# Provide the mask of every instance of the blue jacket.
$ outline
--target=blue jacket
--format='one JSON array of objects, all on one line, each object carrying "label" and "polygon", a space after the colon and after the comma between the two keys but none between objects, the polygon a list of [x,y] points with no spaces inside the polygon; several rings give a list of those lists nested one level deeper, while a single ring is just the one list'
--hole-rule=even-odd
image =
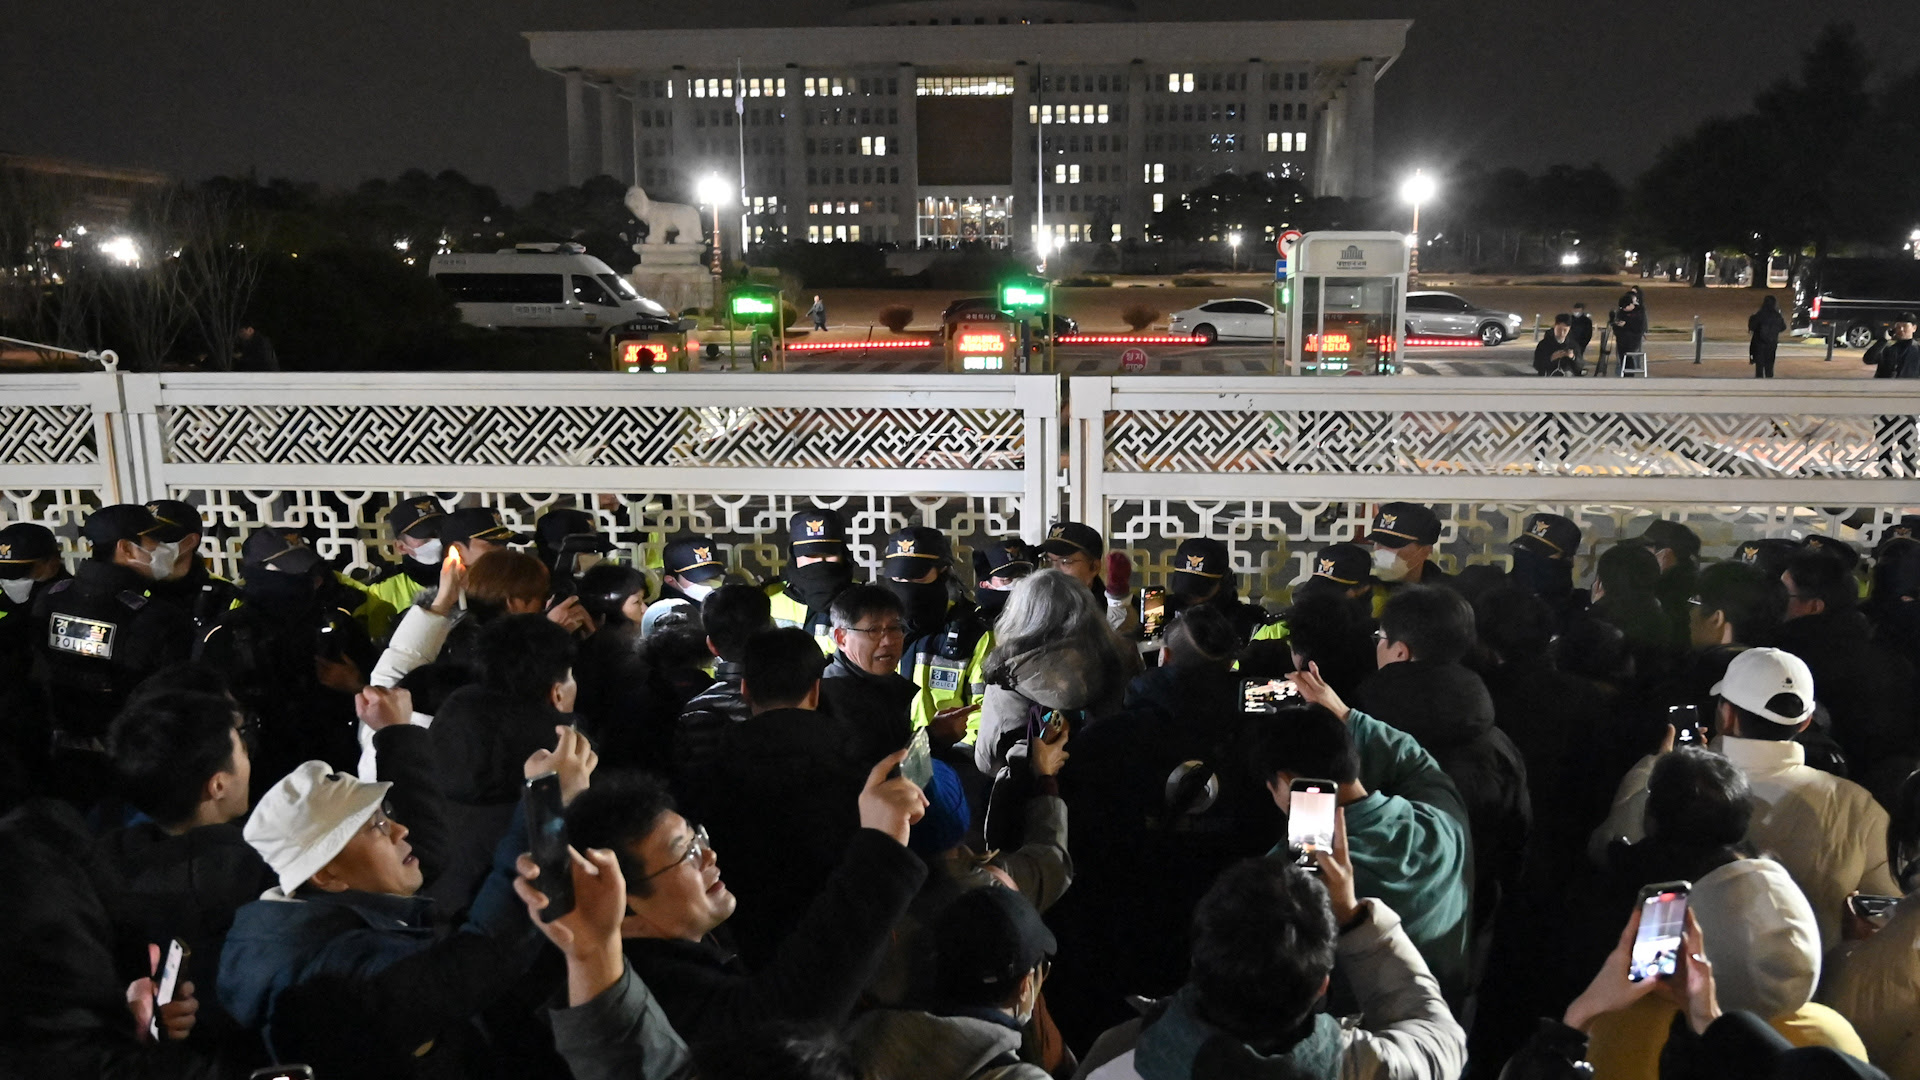
[{"label": "blue jacket", "polygon": [[519,811],[495,853],[493,867],[470,910],[467,922],[451,933],[435,932],[428,898],[357,892],[328,893],[304,888],[293,898],[275,888],[237,913],[221,960],[219,987],[222,1003],[242,1025],[262,1031],[276,1060],[310,1063],[321,1076],[470,1075],[464,1055],[480,1037],[468,1021],[507,990],[533,961],[543,940],[512,888],[514,857],[525,847],[524,820]]}]

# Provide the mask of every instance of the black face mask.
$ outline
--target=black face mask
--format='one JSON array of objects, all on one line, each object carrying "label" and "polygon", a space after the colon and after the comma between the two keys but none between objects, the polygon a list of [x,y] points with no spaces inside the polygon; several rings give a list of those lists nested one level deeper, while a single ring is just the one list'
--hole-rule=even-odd
[{"label": "black face mask", "polygon": [[1549,600],[1561,600],[1570,596],[1573,590],[1571,564],[1548,558],[1524,547],[1516,547],[1514,553],[1514,576],[1518,583],[1538,597]]},{"label": "black face mask", "polygon": [[792,568],[785,575],[788,592],[811,611],[825,611],[835,597],[853,583],[853,566],[846,562],[825,561]]},{"label": "black face mask", "polygon": [[316,606],[317,582],[311,575],[276,572],[262,567],[247,576],[243,590],[246,602],[273,613],[290,614],[302,612]]},{"label": "black face mask", "polygon": [[929,583],[902,582],[888,578],[884,584],[901,601],[905,611],[909,637],[916,637],[934,631],[945,623],[949,602],[945,578],[937,578]]},{"label": "black face mask", "polygon": [[976,587],[975,600],[983,615],[989,623],[995,621],[1010,598],[1011,590],[1001,590],[984,587]]}]

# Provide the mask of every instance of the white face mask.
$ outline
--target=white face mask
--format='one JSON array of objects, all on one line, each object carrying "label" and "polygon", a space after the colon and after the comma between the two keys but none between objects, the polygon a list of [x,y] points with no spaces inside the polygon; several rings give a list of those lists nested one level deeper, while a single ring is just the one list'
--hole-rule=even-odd
[{"label": "white face mask", "polygon": [[178,561],[181,547],[180,541],[171,543],[161,543],[146,553],[148,560],[146,570],[153,580],[160,581],[169,577]]},{"label": "white face mask", "polygon": [[1396,582],[1405,579],[1409,572],[1408,566],[1399,559],[1397,550],[1389,548],[1376,548],[1373,554],[1373,568],[1374,576],[1385,582]]},{"label": "white face mask", "polygon": [[0,590],[12,603],[19,604],[25,603],[28,599],[35,583],[33,579],[28,577],[10,579],[0,579]]},{"label": "white face mask", "polygon": [[689,583],[680,587],[680,591],[686,595],[689,599],[697,603],[702,601],[714,590],[714,586],[698,583]]},{"label": "white face mask", "polygon": [[407,553],[408,557],[423,564],[432,565],[437,563],[442,559],[444,546],[442,540],[434,539],[425,542]]}]

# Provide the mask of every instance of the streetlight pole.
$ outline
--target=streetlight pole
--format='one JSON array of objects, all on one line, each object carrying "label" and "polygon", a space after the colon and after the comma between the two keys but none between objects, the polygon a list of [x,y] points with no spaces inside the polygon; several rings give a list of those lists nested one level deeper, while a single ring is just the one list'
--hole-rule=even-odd
[{"label": "streetlight pole", "polygon": [[1236,231],[1230,233],[1228,238],[1231,254],[1231,259],[1232,271],[1237,273],[1237,257],[1238,249],[1241,243],[1241,234]]},{"label": "streetlight pole", "polygon": [[1417,171],[1402,184],[1401,198],[1412,205],[1412,229],[1408,241],[1410,249],[1409,276],[1409,286],[1416,282],[1419,270],[1418,261],[1420,243],[1419,236],[1420,230],[1419,217],[1422,204],[1432,199],[1436,190],[1435,182],[1424,174],[1423,169]]},{"label": "streetlight pole", "polygon": [[730,191],[725,181],[717,175],[710,174],[702,179],[697,186],[697,197],[712,209],[712,241],[710,263],[713,317],[716,325],[721,316],[722,238],[720,211],[729,199]]}]

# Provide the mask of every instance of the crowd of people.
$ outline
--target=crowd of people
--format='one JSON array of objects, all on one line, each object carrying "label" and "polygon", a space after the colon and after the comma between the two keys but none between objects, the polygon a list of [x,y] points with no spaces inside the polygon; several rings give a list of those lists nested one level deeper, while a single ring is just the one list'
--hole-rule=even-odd
[{"label": "crowd of people", "polygon": [[242,538],[237,583],[210,572],[211,523],[181,501],[105,506],[87,517],[71,569],[52,531],[24,522],[0,530],[0,905],[4,1077],[470,1077],[747,1080],[1235,1080],[1239,1078],[1920,1077],[1920,517],[1887,529],[1869,553],[1829,534],[1750,541],[1717,562],[1674,520],[1599,546],[1559,514],[1529,515],[1505,563],[1443,569],[1441,517],[1419,503],[1380,504],[1362,536],[1315,551],[1284,605],[1244,600],[1222,540],[1181,540],[1160,588],[1136,588],[1134,563],[1085,523],[1056,523],[1040,545],[995,537],[962,562],[942,531],[918,525],[888,535],[872,581],[861,581],[846,520],[828,508],[793,515],[782,578],[746,581],[711,537],[672,537],[652,567],[623,564],[589,512],[554,508],[522,535],[492,510],[418,496],[387,509],[394,564],[370,580],[343,572],[298,529],[261,528]]}]

